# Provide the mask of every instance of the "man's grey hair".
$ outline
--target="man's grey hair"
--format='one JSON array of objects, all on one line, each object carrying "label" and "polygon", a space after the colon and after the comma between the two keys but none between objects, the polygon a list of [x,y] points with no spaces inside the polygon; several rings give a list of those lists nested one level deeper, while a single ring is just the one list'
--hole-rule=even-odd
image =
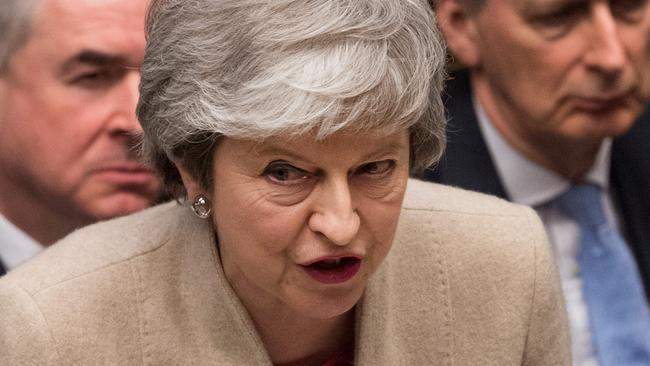
[{"label": "man's grey hair", "polygon": [[146,22],[147,44],[143,66],[137,114],[144,130],[143,152],[177,197],[186,193],[173,162],[182,165],[205,188],[211,187],[212,154],[221,138],[260,140],[275,136],[293,136],[312,134],[317,139],[323,139],[341,130],[387,134],[406,129],[410,132],[411,164],[413,171],[419,171],[437,162],[445,146],[445,116],[441,99],[446,51],[432,11],[425,0],[153,0]]},{"label": "man's grey hair", "polygon": [[21,48],[25,43],[29,37],[34,10],[38,0],[2,0],[0,7],[0,76],[4,75],[8,70],[10,60],[15,51]]}]

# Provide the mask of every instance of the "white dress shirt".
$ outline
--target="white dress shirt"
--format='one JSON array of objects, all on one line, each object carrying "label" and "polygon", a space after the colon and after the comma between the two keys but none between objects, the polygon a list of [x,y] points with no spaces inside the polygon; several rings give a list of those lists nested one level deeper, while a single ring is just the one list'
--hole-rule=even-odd
[{"label": "white dress shirt", "polygon": [[43,250],[44,247],[14,225],[0,214],[0,260],[8,272],[9,271],[31,258]]},{"label": "white dress shirt", "polygon": [[[578,267],[579,227],[575,221],[567,216],[552,201],[570,188],[570,181],[528,159],[508,143],[489,121],[479,104],[474,100],[474,106],[482,133],[499,176],[510,199],[514,202],[533,207],[541,217],[552,245],[559,271],[565,296],[571,331],[573,359],[574,366],[597,366],[598,362],[593,350],[586,303],[584,299]],[[611,138],[602,143],[594,164],[586,176],[586,181],[602,187],[602,198],[606,216],[610,223],[617,227],[618,223],[609,191],[609,173],[611,150]]]}]

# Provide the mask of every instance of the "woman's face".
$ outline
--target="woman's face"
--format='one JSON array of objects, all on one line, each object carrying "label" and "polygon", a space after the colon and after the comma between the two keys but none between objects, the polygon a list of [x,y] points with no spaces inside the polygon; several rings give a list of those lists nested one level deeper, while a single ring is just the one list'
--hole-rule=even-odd
[{"label": "woman's face", "polygon": [[368,279],[386,256],[392,243],[408,178],[409,164],[409,138],[406,130],[388,136],[340,132],[323,141],[317,141],[312,137],[287,138],[279,137],[260,142],[224,139],[215,151],[213,170],[214,184],[211,192],[206,192],[213,205],[213,221],[217,232],[224,271],[232,287],[250,312],[276,313],[282,311],[319,319],[331,318],[350,310],[361,296]]}]

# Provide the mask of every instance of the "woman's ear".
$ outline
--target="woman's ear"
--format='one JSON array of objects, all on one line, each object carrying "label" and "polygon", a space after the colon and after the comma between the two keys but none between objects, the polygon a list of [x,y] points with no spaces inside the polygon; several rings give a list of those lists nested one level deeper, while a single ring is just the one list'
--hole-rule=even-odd
[{"label": "woman's ear", "polygon": [[187,196],[190,203],[196,196],[203,195],[209,198],[208,192],[205,191],[199,183],[182,164],[176,163],[175,164],[179,172],[184,186],[187,192]]},{"label": "woman's ear", "polygon": [[445,37],[448,46],[452,54],[464,65],[470,68],[478,66],[480,59],[480,54],[478,44],[478,33],[476,29],[475,19],[475,15],[462,0],[435,0],[435,11],[439,25]]}]

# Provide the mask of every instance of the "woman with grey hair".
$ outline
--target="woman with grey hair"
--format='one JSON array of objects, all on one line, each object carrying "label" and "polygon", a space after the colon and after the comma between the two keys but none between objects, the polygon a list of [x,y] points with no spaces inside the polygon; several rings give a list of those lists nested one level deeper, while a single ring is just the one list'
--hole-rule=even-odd
[{"label": "woman with grey hair", "polygon": [[568,339],[562,297],[541,224],[531,210],[487,196],[408,179],[409,174],[437,162],[444,145],[444,120],[441,98],[445,51],[426,0],[161,0],[152,2],[147,24],[148,42],[143,66],[138,114],[144,130],[143,149],[177,199],[135,215],[94,225],[72,234],[39,257],[0,280],[0,365],[83,365],[569,365]]}]

